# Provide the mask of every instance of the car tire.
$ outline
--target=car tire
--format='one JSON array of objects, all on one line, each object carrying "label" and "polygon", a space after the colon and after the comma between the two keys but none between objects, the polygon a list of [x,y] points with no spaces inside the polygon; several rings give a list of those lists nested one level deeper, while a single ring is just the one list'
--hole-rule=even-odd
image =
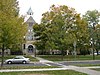
[{"label": "car tire", "polygon": [[26,64],[26,61],[21,62],[24,64]]},{"label": "car tire", "polygon": [[7,64],[12,64],[12,62],[10,61],[8,61]]}]

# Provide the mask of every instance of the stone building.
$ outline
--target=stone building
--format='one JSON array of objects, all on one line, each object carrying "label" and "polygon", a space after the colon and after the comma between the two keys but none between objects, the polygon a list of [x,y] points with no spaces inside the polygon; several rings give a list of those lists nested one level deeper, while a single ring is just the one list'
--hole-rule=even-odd
[{"label": "stone building", "polygon": [[33,29],[33,25],[36,23],[34,19],[33,18],[33,12],[31,8],[30,7],[27,13],[27,16],[28,18],[26,22],[27,24],[27,32],[25,36],[24,37],[25,41],[26,41],[23,45],[23,53],[26,54],[33,54],[31,55],[35,54],[35,46],[33,44],[34,40],[35,41]]}]

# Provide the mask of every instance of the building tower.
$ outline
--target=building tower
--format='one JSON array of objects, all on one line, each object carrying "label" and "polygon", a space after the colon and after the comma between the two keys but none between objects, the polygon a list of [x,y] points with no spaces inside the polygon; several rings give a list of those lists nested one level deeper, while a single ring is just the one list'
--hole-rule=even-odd
[{"label": "building tower", "polygon": [[33,16],[33,12],[31,8],[30,7],[27,13],[28,18],[29,17],[26,22],[27,26],[27,32],[24,38],[25,38],[26,42],[24,45],[24,53],[27,54],[33,54],[31,55],[35,54],[35,46],[33,45],[34,39],[33,25],[36,23],[32,16]]}]

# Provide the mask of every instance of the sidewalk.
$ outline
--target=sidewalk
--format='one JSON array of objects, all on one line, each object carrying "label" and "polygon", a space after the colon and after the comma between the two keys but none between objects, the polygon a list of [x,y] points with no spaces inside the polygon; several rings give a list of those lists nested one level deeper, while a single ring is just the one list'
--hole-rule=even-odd
[{"label": "sidewalk", "polygon": [[[50,61],[44,59],[39,57],[36,57],[36,59],[38,59],[40,62],[48,63],[49,62],[49,63],[55,63],[61,65],[61,67],[65,68],[65,69],[71,69],[71,70],[74,70],[79,72],[85,73],[89,75],[100,75],[100,72],[99,71],[92,70],[87,68],[92,68],[92,67],[77,67],[77,66],[66,66],[67,65],[60,64],[56,62]],[[97,66],[96,67],[93,67],[93,68],[97,68]],[[78,61],[78,62],[82,62],[82,61]],[[99,65],[98,68],[100,68]],[[90,63],[91,61],[89,61]],[[97,60],[96,60],[97,61]],[[77,61],[76,62],[77,62]],[[84,61],[83,62],[84,62]]]},{"label": "sidewalk", "polygon": [[[51,61],[49,61],[39,57],[36,57],[36,59],[37,59],[42,63],[46,63],[44,64],[51,63],[59,64],[62,68],[50,68],[46,69],[48,68],[44,69],[18,69],[10,70],[12,69],[4,70],[0,70],[0,72],[14,72],[27,71],[44,71],[57,70],[72,70],[80,72],[85,73],[89,75],[100,75],[100,72],[98,71],[92,70],[87,68],[91,68],[92,67],[79,67],[70,65],[68,66],[61,64]],[[94,67],[92,68],[97,68],[97,67],[98,66]],[[100,68],[99,65],[98,67],[99,69]]]},{"label": "sidewalk", "polygon": [[38,62],[47,63],[53,63],[53,61],[51,61],[38,57],[34,57],[40,61]]},{"label": "sidewalk", "polygon": [[[70,66],[71,69],[79,72],[85,73],[89,75],[100,75],[100,72],[98,71],[93,70],[83,67]],[[95,66],[94,68],[96,68]],[[99,66],[99,68],[100,68],[100,67]]]},{"label": "sidewalk", "polygon": [[59,70],[66,70],[70,68],[47,68],[49,69],[45,68],[47,69],[16,69],[12,70],[8,69],[9,70],[0,70],[0,72],[17,72],[30,71],[46,71]]},{"label": "sidewalk", "polygon": [[92,70],[86,68],[73,66],[67,66],[63,68],[50,68],[46,69],[48,68],[44,69],[18,69],[10,70],[12,69],[4,70],[0,70],[0,72],[20,72],[23,71],[21,72],[26,71],[46,71],[59,70],[74,70],[80,72],[85,73],[89,75],[100,75],[100,72]]}]

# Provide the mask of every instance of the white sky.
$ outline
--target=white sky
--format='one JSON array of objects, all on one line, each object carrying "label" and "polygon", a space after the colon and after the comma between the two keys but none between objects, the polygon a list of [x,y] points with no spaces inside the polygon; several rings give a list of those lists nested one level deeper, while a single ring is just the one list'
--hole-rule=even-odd
[{"label": "white sky", "polygon": [[40,23],[40,21],[42,17],[41,15],[43,15],[41,14],[49,10],[50,6],[54,4],[57,5],[67,5],[67,6],[75,8],[75,10],[79,13],[83,14],[88,10],[92,10],[96,9],[100,11],[100,0],[17,0],[19,1],[20,13],[22,15],[26,15],[26,13],[30,7],[31,7],[34,13],[33,17],[36,22],[39,23]]}]

